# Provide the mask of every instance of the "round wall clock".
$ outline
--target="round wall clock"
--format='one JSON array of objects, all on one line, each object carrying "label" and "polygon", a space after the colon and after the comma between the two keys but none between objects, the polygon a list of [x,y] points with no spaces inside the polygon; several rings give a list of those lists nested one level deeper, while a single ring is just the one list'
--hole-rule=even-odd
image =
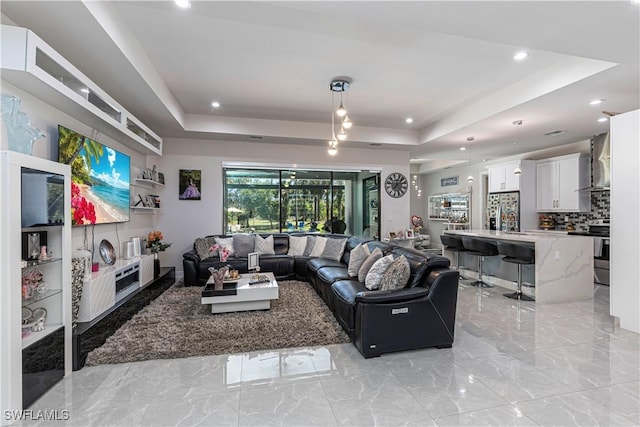
[{"label": "round wall clock", "polygon": [[403,196],[408,190],[408,181],[406,177],[402,174],[397,172],[393,172],[387,177],[385,181],[385,189],[388,195],[395,198],[399,198]]}]

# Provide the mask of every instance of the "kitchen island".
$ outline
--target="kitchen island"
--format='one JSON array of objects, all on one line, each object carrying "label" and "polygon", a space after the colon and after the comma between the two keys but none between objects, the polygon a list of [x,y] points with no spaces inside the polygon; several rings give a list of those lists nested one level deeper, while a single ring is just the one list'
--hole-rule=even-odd
[{"label": "kitchen island", "polygon": [[[535,249],[535,266],[532,266],[535,286],[533,294],[537,303],[567,302],[593,299],[593,241],[592,237],[576,236],[538,232],[505,232],[490,230],[446,230],[445,234],[474,237],[489,240],[499,240],[526,245],[533,245]],[[500,265],[493,277],[486,277],[482,280],[510,289],[515,289],[513,282],[516,277],[511,267],[500,261]],[[445,255],[453,260],[453,254],[445,250]],[[529,290],[525,293],[531,294]]]}]

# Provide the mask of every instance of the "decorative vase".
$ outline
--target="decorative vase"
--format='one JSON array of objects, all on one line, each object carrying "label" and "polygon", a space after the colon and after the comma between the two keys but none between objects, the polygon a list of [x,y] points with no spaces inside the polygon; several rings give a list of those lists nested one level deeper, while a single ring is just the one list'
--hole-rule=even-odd
[{"label": "decorative vase", "polygon": [[160,275],[160,261],[158,257],[158,253],[154,253],[154,279],[157,279]]},{"label": "decorative vase", "polygon": [[7,95],[1,95],[2,114],[2,118],[6,126],[7,131],[8,147],[10,150],[30,155],[32,154],[34,140],[45,137],[45,136],[40,130],[32,126],[29,118],[26,113],[20,111],[20,106],[21,100],[15,96]]},{"label": "decorative vase", "polygon": [[214,282],[214,290],[223,290],[224,279],[229,269],[227,266],[216,269],[213,267],[208,267]]}]

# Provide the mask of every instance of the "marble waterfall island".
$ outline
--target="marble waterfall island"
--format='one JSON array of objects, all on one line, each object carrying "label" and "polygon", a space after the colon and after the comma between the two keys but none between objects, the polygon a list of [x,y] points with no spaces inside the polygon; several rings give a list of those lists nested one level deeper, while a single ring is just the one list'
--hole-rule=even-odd
[{"label": "marble waterfall island", "polygon": [[[568,302],[593,299],[593,241],[592,237],[530,232],[505,232],[489,230],[449,230],[444,233],[497,241],[499,240],[526,245],[534,245],[536,253],[534,271],[535,278],[534,285],[534,291],[536,303]],[[507,277],[498,276],[491,283],[513,289],[514,274]]]}]

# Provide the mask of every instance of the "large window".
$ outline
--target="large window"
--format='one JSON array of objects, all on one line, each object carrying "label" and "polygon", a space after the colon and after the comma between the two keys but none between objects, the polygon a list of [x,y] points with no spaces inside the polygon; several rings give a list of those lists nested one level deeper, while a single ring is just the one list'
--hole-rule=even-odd
[{"label": "large window", "polygon": [[364,215],[361,197],[364,179],[372,173],[319,171],[255,169],[224,168],[224,190],[224,229],[228,232],[256,232],[261,233],[307,231],[344,233],[359,235],[363,234]]}]

